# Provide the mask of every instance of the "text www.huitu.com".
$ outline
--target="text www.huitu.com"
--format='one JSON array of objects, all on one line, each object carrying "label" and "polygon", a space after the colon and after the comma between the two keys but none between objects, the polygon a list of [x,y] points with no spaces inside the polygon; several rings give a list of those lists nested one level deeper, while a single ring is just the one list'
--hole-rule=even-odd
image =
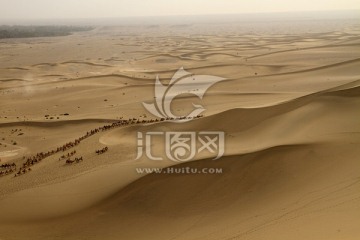
[{"label": "text www.huitu.com", "polygon": [[185,167],[181,168],[177,167],[170,167],[168,168],[136,168],[136,172],[139,174],[152,174],[150,173],[159,174],[222,174],[224,169],[220,168],[199,168]]}]

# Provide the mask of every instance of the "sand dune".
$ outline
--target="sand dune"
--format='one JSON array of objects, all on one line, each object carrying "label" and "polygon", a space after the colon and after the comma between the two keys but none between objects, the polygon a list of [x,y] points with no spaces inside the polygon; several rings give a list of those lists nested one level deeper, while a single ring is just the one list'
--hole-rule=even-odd
[{"label": "sand dune", "polygon": [[[0,176],[0,239],[139,239],[198,239],[358,239],[360,232],[358,227],[360,199],[359,149],[360,137],[360,78],[359,25],[345,22],[346,27],[330,26],[325,30],[284,34],[280,25],[276,35],[261,26],[243,34],[238,33],[243,26],[233,25],[217,29],[223,34],[214,31],[213,26],[198,25],[170,27],[160,26],[150,28],[132,27],[100,27],[94,31],[58,38],[21,39],[5,42],[0,64],[0,164],[15,163],[18,170],[28,157],[55,149],[86,135],[78,144],[64,151],[55,152],[33,165],[27,173],[14,177],[15,172]],[[155,118],[141,104],[154,102],[154,84],[157,74],[164,85],[168,84],[173,75],[181,67],[194,74],[216,75],[227,79],[212,86],[201,100],[191,94],[182,94],[172,102],[171,109],[178,115],[190,113],[195,104],[202,104],[206,110],[203,117],[179,124],[168,121],[149,121]],[[217,153],[201,152],[188,162],[174,162],[166,157],[164,138],[153,139],[152,149],[164,161],[153,161],[144,156],[137,160],[137,133],[157,131],[223,131],[225,135],[225,151],[223,158],[212,160]],[[113,127],[87,136],[89,131],[132,118],[135,123]],[[180,172],[185,169],[211,169],[221,170],[218,174],[192,174]],[[68,165],[62,156],[76,150],[74,157],[82,157],[84,161]],[[161,169],[162,173],[150,173],[137,171],[149,168]],[[101,155],[94,152],[108,146],[108,151]],[[194,30],[203,34],[191,35]]]}]

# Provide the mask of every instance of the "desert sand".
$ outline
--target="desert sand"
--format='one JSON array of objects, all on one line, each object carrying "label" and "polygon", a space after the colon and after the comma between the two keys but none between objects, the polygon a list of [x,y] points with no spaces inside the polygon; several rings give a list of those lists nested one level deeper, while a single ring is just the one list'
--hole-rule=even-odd
[{"label": "desert sand", "polygon": [[[327,239],[360,239],[360,24],[353,20],[330,21],[307,21],[292,23],[244,23],[97,27],[91,31],[76,33],[71,36],[0,40],[0,164],[16,164],[17,170],[0,178],[0,240],[23,239],[107,239],[146,240],[277,239]],[[169,160],[153,161],[144,157],[136,161],[137,131],[225,131],[225,155],[215,162],[212,155],[199,155],[191,162],[178,163]],[[157,74],[165,85],[181,67],[193,74],[215,75],[227,79],[212,86],[201,100],[192,95],[182,95],[174,100],[172,107],[178,115],[188,114],[195,104],[202,104],[206,109],[203,117],[184,123],[164,121],[148,123],[155,117],[144,108],[142,103],[154,101],[154,85]],[[140,123],[118,126],[89,136],[73,147],[56,153],[31,166],[31,171],[14,177],[29,156],[55,149],[82,136],[88,131],[125,119],[136,119]],[[135,168],[165,167],[222,168],[222,174],[139,174]],[[58,158],[74,150],[78,158],[83,157],[83,161],[70,165]],[[163,152],[164,143],[160,140],[153,144],[159,153]],[[108,151],[98,156],[95,151],[108,146]]]}]

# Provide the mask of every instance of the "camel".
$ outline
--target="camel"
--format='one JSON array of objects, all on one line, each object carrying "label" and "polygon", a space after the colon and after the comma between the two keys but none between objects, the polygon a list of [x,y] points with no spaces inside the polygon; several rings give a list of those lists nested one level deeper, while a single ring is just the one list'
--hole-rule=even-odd
[{"label": "camel", "polygon": [[108,151],[108,147],[105,147],[99,150],[94,151],[99,155],[104,153]]}]

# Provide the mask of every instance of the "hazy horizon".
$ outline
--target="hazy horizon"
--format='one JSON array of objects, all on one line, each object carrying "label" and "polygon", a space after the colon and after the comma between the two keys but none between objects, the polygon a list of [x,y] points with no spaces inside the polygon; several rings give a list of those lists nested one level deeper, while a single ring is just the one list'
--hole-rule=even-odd
[{"label": "hazy horizon", "polygon": [[316,20],[341,19],[360,19],[360,10],[355,9],[353,10],[302,11],[292,12],[285,12],[241,13],[215,14],[203,14],[193,15],[189,14],[166,16],[131,16],[109,17],[77,18],[35,18],[31,19],[21,18],[0,18],[0,25],[54,25],[58,24],[60,25],[64,24],[81,25],[120,25],[124,24],[128,25],[139,24],[143,25],[162,24],[182,24],[205,23],[223,23],[236,22],[269,21]]},{"label": "hazy horizon", "polygon": [[134,17],[169,16],[194,15],[233,14],[256,13],[298,12],[325,11],[360,10],[360,2],[356,0],[345,0],[341,1],[335,0],[310,0],[296,1],[276,0],[270,2],[266,0],[255,0],[250,2],[246,2],[235,0],[222,1],[218,0],[209,1],[203,0],[174,0],[170,2],[163,0],[142,1],[138,0],[79,0],[75,1],[67,0],[59,1],[37,0],[27,1],[29,0],[0,0],[0,19],[79,19]]}]

